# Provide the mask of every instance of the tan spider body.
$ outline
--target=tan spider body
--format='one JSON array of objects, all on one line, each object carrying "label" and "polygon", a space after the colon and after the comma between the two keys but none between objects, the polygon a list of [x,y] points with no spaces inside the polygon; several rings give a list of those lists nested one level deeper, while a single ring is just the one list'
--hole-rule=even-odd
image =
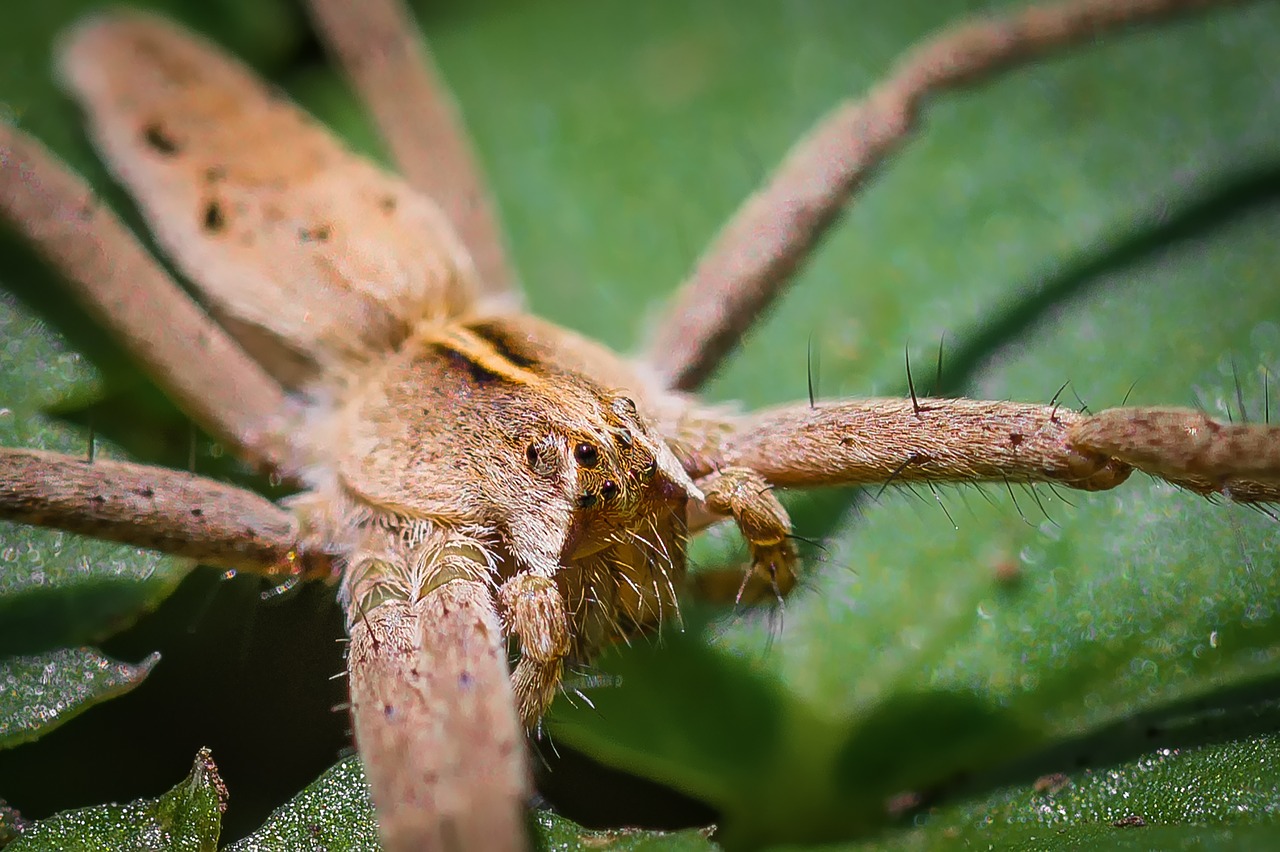
[{"label": "tan spider body", "polygon": [[[329,134],[211,46],[159,19],[122,15],[88,20],[69,35],[59,62],[67,83],[87,110],[91,134],[179,269],[197,285],[215,325],[149,263],[106,210],[73,203],[82,190],[34,141],[9,127],[0,132],[7,216],[74,282],[91,309],[122,335],[193,418],[258,464],[302,486],[284,511],[174,473],[116,463],[88,469],[118,485],[120,498],[90,517],[76,496],[101,485],[80,463],[22,450],[0,455],[1,515],[157,547],[230,567],[339,578],[352,636],[349,665],[355,729],[390,848],[518,846],[527,787],[522,731],[536,727],[561,686],[566,664],[588,661],[605,645],[649,630],[675,611],[684,580],[686,537],[715,521],[731,517],[750,546],[751,567],[734,595],[749,600],[785,595],[798,570],[788,517],[772,489],[877,482],[1048,482],[1089,491],[1115,487],[1137,468],[1202,494],[1246,502],[1280,501],[1280,431],[1268,425],[1228,425],[1184,409],[1114,409],[1087,416],[1061,406],[926,398],[806,402],[743,416],[704,404],[689,394],[771,298],[852,185],[907,131],[922,95],[968,77],[965,68],[931,60],[927,51],[785,165],[775,184],[784,200],[820,190],[831,196],[788,205],[766,191],[724,238],[734,251],[711,256],[643,361],[625,359],[591,340],[521,313],[465,152],[404,182],[347,153]],[[1082,35],[1150,12],[1139,2],[1117,12],[1086,2],[1026,16],[1021,28],[961,30],[947,46],[984,71]],[[359,84],[376,85],[388,56],[420,73],[402,19],[380,6],[363,34],[337,3],[316,2],[316,11]],[[76,249],[87,240],[110,246],[118,261],[114,280]],[[413,147],[375,99],[400,157]],[[854,133],[857,152],[834,154],[831,141]],[[167,328],[154,328],[155,300],[169,300]],[[765,227],[785,210],[801,233]],[[507,680],[508,639],[519,659]],[[379,21],[400,28],[375,39]],[[444,212],[419,189],[440,193]],[[383,52],[360,54],[361,38]]]}]

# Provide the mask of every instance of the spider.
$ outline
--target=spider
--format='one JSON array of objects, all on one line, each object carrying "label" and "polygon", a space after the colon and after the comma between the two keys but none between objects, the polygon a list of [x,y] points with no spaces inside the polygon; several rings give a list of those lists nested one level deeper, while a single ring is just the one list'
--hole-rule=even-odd
[{"label": "spider", "polygon": [[[912,388],[910,398],[876,407],[879,418],[873,425],[884,456],[866,464],[874,474],[832,476],[831,466],[855,466],[861,462],[851,455],[835,461],[845,441],[805,445],[802,440],[778,440],[777,430],[786,431],[788,422],[820,420],[830,410],[814,403],[800,406],[770,422],[768,429],[756,430],[757,437],[733,438],[735,426],[721,424],[708,412],[707,421],[730,435],[727,449],[698,431],[698,440],[677,441],[671,456],[663,456],[663,445],[647,440],[655,435],[670,437],[669,427],[654,423],[665,416],[653,396],[641,397],[639,415],[632,396],[614,393],[603,386],[585,405],[599,405],[606,418],[604,431],[578,435],[561,447],[558,433],[519,443],[512,449],[517,466],[527,459],[527,467],[537,473],[541,464],[558,470],[570,466],[579,473],[574,493],[578,511],[600,513],[583,517],[604,518],[606,529],[631,529],[628,525],[633,518],[669,518],[676,511],[668,506],[673,490],[694,499],[696,510],[701,510],[700,491],[708,496],[707,505],[713,515],[737,514],[748,537],[754,569],[745,576],[755,584],[740,586],[735,596],[748,592],[783,593],[790,582],[794,558],[786,541],[787,525],[781,507],[775,505],[765,485],[820,484],[836,479],[876,479],[902,483],[969,478],[1013,482],[1046,478],[1065,487],[1110,487],[1129,475],[1128,466],[1111,457],[1122,452],[1114,447],[1105,453],[1086,443],[1066,448],[1046,476],[1044,458],[1033,444],[1047,434],[1050,445],[1076,422],[1098,424],[1109,440],[1129,415],[1105,415],[1093,421],[1058,403],[1039,407],[965,408],[963,403],[924,398]],[[498,565],[512,556],[531,553],[535,546],[519,543],[516,532],[508,532],[494,544],[482,536],[471,536],[450,555],[491,566],[503,581],[494,583],[497,603],[488,605],[501,611],[506,631],[518,639],[517,695],[525,724],[535,724],[561,680],[562,650],[532,650],[546,635],[540,626],[545,619],[553,621],[562,616],[542,612],[558,598],[545,585],[530,589],[517,583],[522,576],[533,576],[515,568],[505,569]],[[391,643],[378,631],[391,628],[377,619],[386,617],[383,585],[359,589],[360,575],[352,570],[350,545],[332,546],[335,538],[325,527],[324,511],[305,514],[312,528],[282,549],[269,540],[263,547],[276,557],[266,563],[298,575],[324,573],[332,561],[346,569],[348,596],[361,603],[349,615],[353,630],[364,636],[364,649],[375,661],[367,665],[371,671],[388,662],[379,656]],[[495,364],[525,368],[535,367],[542,353],[521,348],[521,342],[540,339],[537,331],[519,339],[478,321],[449,337],[430,337],[430,343],[470,373],[471,387],[487,386],[503,380],[533,385],[553,404],[561,404],[579,387],[542,376],[494,369]],[[1216,468],[1199,458],[1192,464],[1154,465],[1130,447],[1126,458],[1154,472],[1163,472],[1181,484],[1213,494],[1222,493],[1235,499],[1274,500],[1275,463],[1265,453],[1274,451],[1274,434],[1263,427],[1243,427],[1223,433],[1248,443],[1249,454],[1234,453],[1228,461],[1237,468]],[[630,638],[634,631],[652,626],[660,610],[674,608],[671,575],[679,574],[676,563],[684,546],[677,530],[654,529],[642,539],[610,540],[610,548],[647,547],[668,561],[663,570],[656,572],[651,594],[649,579],[633,588],[640,599],[629,608],[617,603],[611,617],[591,629],[616,632],[620,638]],[[680,350],[693,333],[688,327],[675,334],[676,322],[665,326],[652,351],[659,368],[676,387],[693,387],[724,344],[707,344],[705,351],[713,354],[701,359]],[[378,790],[379,781],[375,776],[375,793],[384,809],[384,830],[389,844],[412,848],[416,831],[433,829],[430,818]],[[242,345],[264,361],[277,365],[276,379],[300,386],[307,381],[285,371],[278,341],[243,328],[247,320],[225,305],[214,305],[229,327],[238,328]],[[481,635],[497,622],[483,622],[488,593],[483,582],[471,580],[465,571],[426,592],[424,599],[442,607],[441,599],[469,583],[476,588],[448,604],[478,614]],[[958,459],[946,458],[948,444],[917,446],[910,435],[930,428],[930,418],[942,412],[946,431],[960,430],[969,414],[981,413],[969,442],[953,440],[955,446],[968,447],[974,453]],[[154,119],[131,114],[126,124],[156,156],[177,155],[190,140],[172,137],[162,115]],[[238,432],[224,429],[222,437],[261,457],[289,475],[307,479],[290,457],[290,448],[272,448],[259,432]],[[235,229],[234,218],[242,211],[214,200],[201,199],[196,224],[207,233]],[[308,360],[318,360],[343,340],[341,325],[316,329],[316,351],[288,352],[288,356],[299,355],[304,371]],[[509,735],[505,742],[493,726],[484,731],[482,742],[500,756],[494,771],[500,774],[514,764],[509,756],[520,750]],[[500,805],[494,805],[481,817],[475,810],[456,818],[465,828],[469,820],[480,820],[484,831],[501,833],[503,824],[512,824],[514,811],[508,810],[504,822]],[[468,208],[464,205],[454,218],[480,267],[493,262],[482,250],[497,244],[493,239],[477,243],[465,220]],[[502,802],[502,796],[493,796],[495,789],[506,792],[506,801],[516,801],[522,782],[509,771],[505,783],[492,784],[494,778],[474,773],[485,782],[486,796]],[[326,243],[333,235],[325,222],[311,223],[297,233],[301,243]],[[598,597],[599,589],[587,581],[585,590],[559,590],[568,597],[571,613],[583,611],[579,602]],[[1170,414],[1175,429],[1210,428],[1191,412]],[[391,533],[410,546],[419,544],[420,531],[385,525],[373,528]],[[405,741],[395,739],[365,754],[376,762],[404,747]],[[234,556],[206,554],[212,561],[235,565],[262,559],[258,552],[248,556],[237,552]],[[651,493],[649,484],[636,485],[641,510],[631,508],[626,477],[634,475],[637,482],[662,484]],[[250,396],[248,374],[236,368],[233,395]],[[247,323],[256,328],[267,327],[285,339],[286,349],[297,350],[296,341],[259,317]],[[764,476],[767,482],[748,476],[732,480],[725,471],[741,466]],[[406,202],[399,195],[387,194],[377,199],[383,207],[397,208]],[[399,701],[413,701],[413,697],[377,695],[386,708],[400,707]],[[371,690],[402,688],[403,680],[374,680]],[[212,186],[225,178],[213,163],[202,179]],[[339,441],[343,445],[363,445],[363,433],[345,433]],[[588,628],[587,622],[574,622],[569,640],[576,643]],[[395,501],[388,494],[365,492],[362,497],[385,505]],[[494,285],[503,277],[489,268],[479,279],[482,285]],[[473,747],[478,740],[468,738],[461,727],[450,730],[463,743]],[[625,555],[618,558],[625,564],[653,566],[651,555],[638,562]],[[593,639],[591,647],[573,648],[570,658],[585,657],[595,650]],[[590,526],[582,534],[589,540],[609,537]],[[200,391],[217,391],[216,377],[207,377]],[[601,454],[607,456],[598,483],[586,473],[601,467]],[[1151,423],[1152,433],[1164,439],[1172,430]],[[206,410],[192,411],[198,421],[209,424],[210,413]],[[224,400],[229,406],[218,416],[226,417],[242,399]],[[99,463],[97,471],[111,471],[124,479],[125,472]],[[441,633],[450,641],[462,644],[461,632]],[[187,390],[186,405],[200,405],[202,400]],[[895,117],[890,100],[885,126],[893,127]],[[688,309],[678,316],[702,318],[706,313]],[[434,249],[445,257],[454,249],[447,245]],[[732,486],[713,490],[716,477]],[[365,330],[378,325],[376,316],[369,324],[354,323]],[[410,507],[397,509],[396,516],[413,515]],[[1000,433],[993,443],[981,434],[995,431]],[[354,305],[355,314],[341,314],[345,322],[358,315],[359,305]],[[377,733],[364,735],[366,743],[376,743]],[[92,77],[83,77],[78,86],[92,86]],[[718,292],[715,285],[704,285],[702,292]],[[293,305],[283,302],[275,308],[284,312]],[[520,615],[522,602],[529,605],[528,615]],[[387,335],[385,330],[373,328],[372,336]],[[487,706],[484,711],[501,713],[503,708]],[[735,258],[747,250],[740,241]],[[462,711],[453,709],[453,718],[466,717]],[[851,423],[842,422],[842,431],[851,432]],[[1030,459],[1033,470],[1017,465]],[[500,661],[490,645],[489,659]],[[626,461],[629,451],[635,453],[636,462]],[[394,769],[401,779],[413,774]],[[1247,462],[1255,467],[1237,475]],[[353,662],[353,675],[360,675],[361,668]],[[798,436],[808,427],[804,425],[791,433]],[[188,239],[180,235],[165,238],[170,241]],[[268,381],[262,391],[270,395],[272,388]],[[880,124],[867,129],[888,132]],[[763,522],[755,523],[756,512],[763,514]],[[598,353],[591,349],[583,350],[594,359]],[[1149,413],[1140,415],[1152,421],[1157,415]],[[616,616],[618,610],[626,610],[624,620]],[[559,521],[547,521],[548,528],[563,523]],[[203,405],[210,406],[213,395],[203,400]],[[264,508],[264,518],[276,518]],[[403,791],[411,800],[414,789]],[[179,549],[168,538],[164,544]],[[478,665],[476,656],[465,658]],[[801,450],[788,456],[787,450]],[[436,236],[426,227],[428,237]],[[365,525],[363,516],[356,525]]]}]

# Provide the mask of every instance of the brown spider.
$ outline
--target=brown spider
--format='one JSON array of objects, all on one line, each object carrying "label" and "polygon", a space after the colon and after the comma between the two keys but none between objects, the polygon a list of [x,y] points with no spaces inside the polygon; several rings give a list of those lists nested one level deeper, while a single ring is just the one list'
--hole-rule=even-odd
[{"label": "brown spider", "polygon": [[[518,313],[505,288],[511,278],[463,146],[448,125],[407,30],[392,8],[351,10],[317,1],[315,12],[368,97],[410,182],[442,202],[447,218],[412,189],[350,158],[322,133],[205,46],[155,20],[126,17],[88,22],[64,46],[62,70],[88,110],[93,134],[181,271],[198,284],[218,325],[186,299],[34,141],[12,128],[0,136],[7,218],[30,238],[194,419],[246,458],[305,487],[287,513],[244,494],[154,468],[9,450],[0,457],[0,506],[8,517],[149,545],[216,564],[303,576],[341,575],[352,635],[350,666],[357,741],[367,762],[387,846],[412,849],[456,835],[464,846],[518,845],[526,776],[519,726],[535,728],[563,680],[566,663],[589,660],[607,643],[646,631],[674,608],[684,569],[685,532],[731,516],[745,537],[753,566],[733,596],[784,595],[797,569],[788,516],[771,489],[846,483],[1044,482],[1082,490],[1111,489],[1137,468],[1199,493],[1253,503],[1274,502],[1280,492],[1280,448],[1271,426],[1218,424],[1190,409],[1137,408],[1081,413],[1058,402],[1030,405],[926,397],[804,404],[743,417],[687,398],[777,293],[849,192],[907,133],[926,94],[1101,29],[1183,6],[1149,2],[1073,3],[955,32],[912,56],[860,106],[838,112],[794,154],[700,265],[638,368],[594,343]],[[507,685],[505,638],[519,651],[511,687]],[[81,250],[97,245],[112,262]]]}]

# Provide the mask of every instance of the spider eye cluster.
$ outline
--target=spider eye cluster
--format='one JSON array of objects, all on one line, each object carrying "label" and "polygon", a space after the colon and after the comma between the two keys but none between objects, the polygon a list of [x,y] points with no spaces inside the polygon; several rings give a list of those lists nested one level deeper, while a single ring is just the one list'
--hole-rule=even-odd
[{"label": "spider eye cluster", "polygon": [[524,448],[526,466],[539,477],[549,477],[575,470],[577,484],[574,502],[578,509],[590,509],[618,502],[628,505],[657,476],[658,466],[653,446],[644,439],[645,429],[633,400],[625,396],[617,396],[603,406],[603,428],[579,435],[567,434],[552,428],[531,438]]}]

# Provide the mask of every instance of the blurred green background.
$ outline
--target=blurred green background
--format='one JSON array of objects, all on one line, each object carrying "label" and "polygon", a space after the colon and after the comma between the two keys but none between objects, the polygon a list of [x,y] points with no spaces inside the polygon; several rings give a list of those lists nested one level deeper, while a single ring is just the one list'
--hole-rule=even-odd
[{"label": "blurred green background", "polygon": [[[1275,832],[1280,682],[1280,564],[1274,515],[1206,502],[1137,476],[1117,492],[1092,495],[1000,487],[808,495],[790,501],[798,533],[807,539],[805,581],[781,613],[720,612],[690,604],[659,642],[609,654],[588,694],[595,708],[557,704],[539,751],[540,789],[550,805],[587,827],[717,825],[727,847],[822,843],[857,849],[979,845],[1264,848]],[[1280,6],[1262,2],[1102,42],[936,103],[918,136],[863,195],[796,285],[707,388],[710,399],[756,407],[805,397],[810,345],[822,396],[905,393],[904,346],[923,391],[1047,402],[1066,381],[1065,405],[1196,405],[1218,416],[1263,418],[1280,355]],[[838,101],[864,91],[905,46],[947,21],[997,4],[953,2],[493,0],[418,4],[418,14],[477,140],[533,310],[626,350],[637,349],[699,250],[795,138]],[[259,583],[53,534],[0,526],[0,747],[0,796],[26,816],[159,794],[181,779],[198,747],[209,745],[232,794],[221,838],[241,838],[342,756],[349,740],[343,702],[340,615],[325,587],[262,603]],[[191,429],[62,298],[57,283],[8,235],[0,253],[0,443],[82,451],[90,421],[109,452],[185,468]],[[370,154],[381,155],[362,112],[329,68],[299,8],[280,0],[152,3],[228,46]],[[0,25],[0,116],[41,137],[138,222],[81,137],[76,112],[50,81],[52,38],[94,2],[14,0]],[[693,550],[697,567],[743,560],[741,542],[717,530]],[[262,488],[212,445],[197,439],[197,470]],[[359,788],[345,776],[310,796],[322,815]],[[60,649],[89,642],[130,665],[161,652],[150,673]],[[366,812],[334,830],[333,849],[366,843]],[[62,712],[25,719],[38,694]],[[685,836],[646,839],[660,846],[703,843]],[[71,711],[126,692],[65,724]],[[1071,772],[1065,786],[1036,778]],[[943,340],[943,375],[931,368]],[[1115,827],[1135,815],[1145,828]]]}]

